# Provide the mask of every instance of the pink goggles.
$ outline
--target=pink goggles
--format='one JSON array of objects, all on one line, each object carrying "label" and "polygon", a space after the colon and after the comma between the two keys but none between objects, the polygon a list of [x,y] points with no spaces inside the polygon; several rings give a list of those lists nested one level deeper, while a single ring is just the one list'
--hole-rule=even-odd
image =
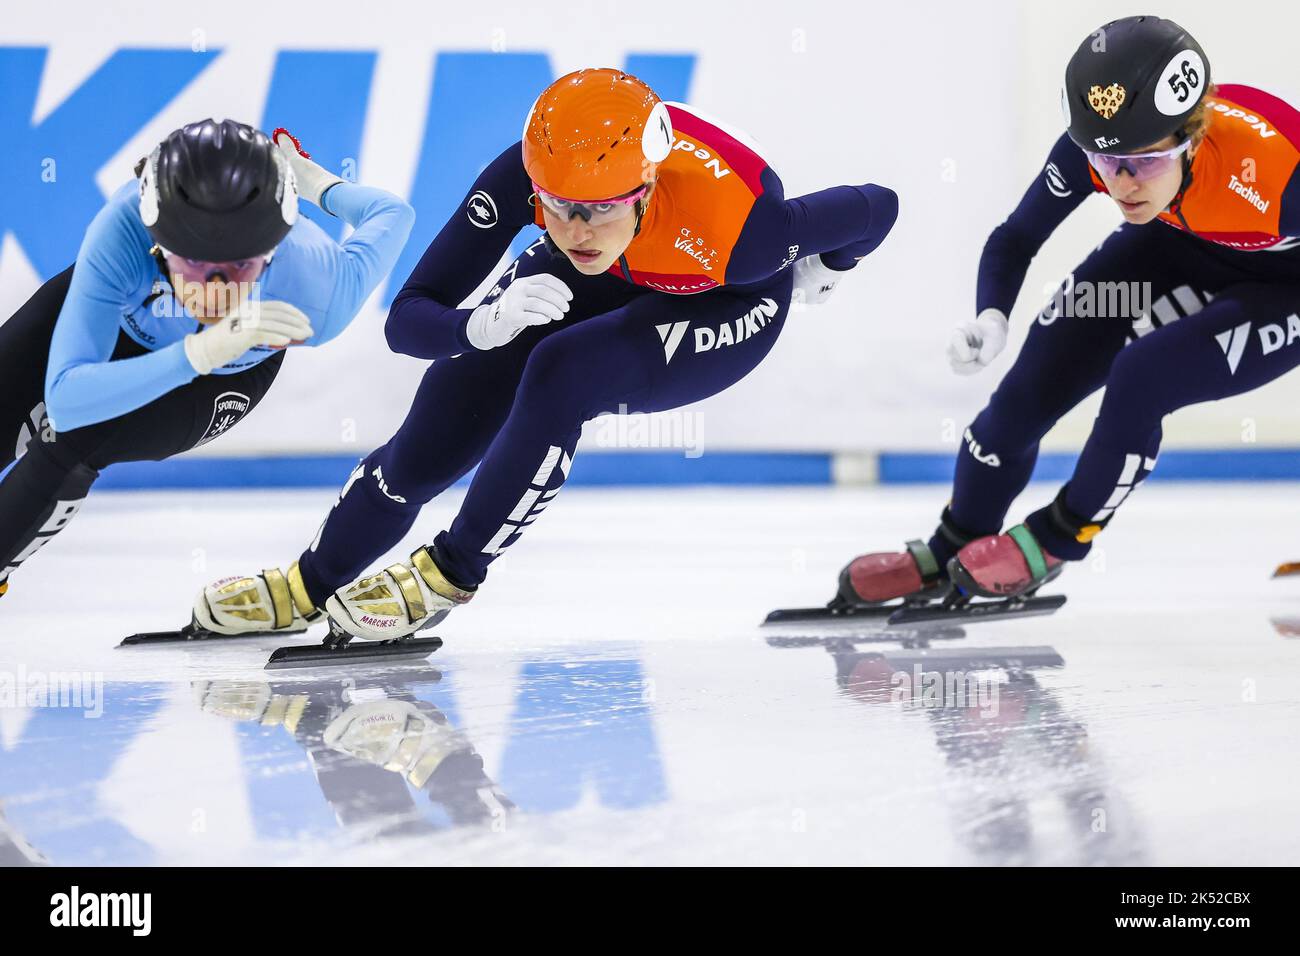
[{"label": "pink goggles", "polygon": [[532,187],[544,207],[567,222],[575,216],[581,217],[588,225],[596,226],[628,218],[633,214],[636,202],[645,196],[649,184],[644,184],[633,192],[621,197],[598,201],[580,201],[565,199],[544,191],[534,182]]},{"label": "pink goggles", "polygon": [[1130,154],[1112,154],[1084,151],[1090,163],[1099,173],[1108,178],[1116,178],[1121,171],[1126,172],[1138,182],[1146,181],[1157,177],[1171,170],[1190,146],[1190,140],[1185,140],[1178,145],[1168,150]]},{"label": "pink goggles", "polygon": [[219,262],[206,261],[187,258],[163,249],[164,255],[173,257],[172,265],[175,265],[187,281],[196,282],[224,281],[231,282],[247,282],[256,279],[270,261],[274,252],[239,260]]}]

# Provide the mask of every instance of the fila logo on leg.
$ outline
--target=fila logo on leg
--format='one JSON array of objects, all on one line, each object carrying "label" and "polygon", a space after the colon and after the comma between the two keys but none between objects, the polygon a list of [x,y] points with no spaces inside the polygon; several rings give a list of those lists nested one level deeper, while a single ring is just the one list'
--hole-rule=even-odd
[{"label": "fila logo on leg", "polygon": [[1000,467],[1000,457],[994,452],[985,453],[980,444],[975,438],[969,426],[964,433],[964,437],[969,452],[974,459],[984,465],[995,468]]},{"label": "fila logo on leg", "polygon": [[391,490],[382,472],[382,466],[377,465],[373,470],[372,474],[376,481],[378,488],[385,496],[394,501],[399,503],[406,504],[407,500],[404,496],[398,495]]}]

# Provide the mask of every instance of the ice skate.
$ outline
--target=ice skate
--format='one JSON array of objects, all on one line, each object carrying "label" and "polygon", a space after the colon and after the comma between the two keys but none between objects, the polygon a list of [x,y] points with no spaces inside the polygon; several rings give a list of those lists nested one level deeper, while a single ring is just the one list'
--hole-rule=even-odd
[{"label": "ice skate", "polygon": [[[423,660],[443,645],[437,636],[415,637],[416,632],[434,627],[455,607],[468,602],[476,592],[455,586],[443,575],[426,547],[413,553],[408,563],[399,563],[338,590],[325,601],[330,630],[322,644],[279,648],[271,656],[265,668],[270,669],[352,663],[377,663],[400,659]],[[365,639],[363,644],[352,644],[355,638]]]},{"label": "ice skate", "polygon": [[205,586],[196,597],[193,608],[193,620],[195,625],[215,634],[226,636],[283,635],[303,633],[314,623],[323,619],[323,612],[315,607],[308,596],[296,560],[286,573],[275,568],[267,569],[254,576],[224,578]]},{"label": "ice skate", "polygon": [[406,638],[422,629],[436,625],[454,608],[468,602],[474,595],[474,591],[461,588],[451,583],[441,571],[427,548],[420,548],[412,554],[409,562],[397,564],[336,591],[326,601],[326,609],[333,631],[370,640],[386,640]]},{"label": "ice skate", "polygon": [[[434,626],[458,603],[463,603],[473,594],[450,585],[437,569],[424,548],[413,555],[411,565],[399,564],[337,592],[330,600],[336,604],[339,619],[329,618],[329,631],[321,643],[276,648],[267,660],[266,670],[350,663],[373,663],[398,659],[424,659],[443,644],[438,637],[413,638],[414,631]],[[326,612],[311,605],[296,562],[286,574],[270,568],[255,576],[222,579],[204,587],[196,598],[191,622],[180,630],[134,634],[122,640],[120,647],[230,638],[304,635],[311,625],[326,620]],[[364,646],[348,646],[356,636],[369,639]],[[392,620],[391,626],[377,622]]]},{"label": "ice skate", "polygon": [[839,574],[837,594],[823,607],[777,609],[768,614],[764,625],[778,625],[885,618],[905,605],[925,603],[943,599],[949,588],[946,573],[926,543],[919,540],[910,540],[904,551],[868,553],[853,559]]},{"label": "ice skate", "polygon": [[1017,598],[1031,594],[1044,584],[1056,578],[1064,568],[1064,562],[1043,549],[1026,525],[1017,525],[1005,533],[981,538],[963,547],[948,565],[949,574],[956,587],[966,595],[993,598]]},{"label": "ice skate", "polygon": [[947,564],[951,588],[941,602],[922,606],[904,607],[890,616],[890,625],[912,625],[937,622],[973,622],[1051,614],[1066,602],[1065,595],[1035,596],[1038,588],[1059,576],[1065,564],[1041,548],[1027,527],[1018,524],[1004,534],[982,537],[964,546]]},{"label": "ice skate", "polygon": [[837,599],[848,605],[863,607],[876,607],[900,599],[908,604],[941,599],[946,593],[949,586],[946,573],[927,544],[919,540],[910,540],[904,551],[868,553],[855,558],[840,573]]},{"label": "ice skate", "polygon": [[303,635],[311,625],[324,619],[324,613],[313,606],[303,583],[297,562],[293,562],[286,573],[272,567],[252,576],[222,578],[203,587],[196,596],[192,608],[191,622],[179,630],[134,634],[121,641],[123,646],[219,638]]}]

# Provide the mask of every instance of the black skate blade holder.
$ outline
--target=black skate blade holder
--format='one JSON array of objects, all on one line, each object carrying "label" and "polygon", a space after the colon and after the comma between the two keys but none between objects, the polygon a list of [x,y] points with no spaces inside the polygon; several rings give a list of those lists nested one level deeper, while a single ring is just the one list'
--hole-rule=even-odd
[{"label": "black skate blade holder", "polygon": [[273,651],[264,667],[265,670],[366,663],[397,663],[405,661],[424,660],[443,645],[442,639],[436,636],[421,638],[412,636],[379,641],[363,641],[353,644],[353,636],[340,629],[331,621],[330,632],[320,645],[294,646],[281,647]]},{"label": "black skate blade holder", "polygon": [[889,627],[947,622],[952,623],[970,623],[1047,615],[1053,613],[1066,603],[1066,595],[1036,596],[1037,588],[1015,597],[987,599],[976,599],[953,587],[939,600],[906,600],[877,605],[857,605],[846,602],[837,596],[823,607],[775,609],[766,616],[762,626],[778,626],[879,621]]},{"label": "black skate blade holder", "polygon": [[[273,651],[263,668],[267,670],[331,665],[422,661],[444,645],[442,639],[435,636],[420,638],[412,636],[379,641],[362,641],[353,645],[353,637],[331,623],[330,632],[321,644],[278,647]],[[177,630],[139,633],[123,638],[117,647],[152,646],[213,640],[227,640],[284,636],[272,631],[253,632],[240,635],[224,635],[209,631],[192,622]],[[446,613],[432,618],[425,628],[440,622]]]},{"label": "black skate blade holder", "polygon": [[915,606],[926,606],[929,602],[921,600],[915,601],[891,602],[886,604],[872,605],[851,604],[837,596],[822,607],[782,608],[769,612],[763,622],[763,626],[811,623],[842,622],[866,622],[887,619],[896,611]]},{"label": "black skate blade holder", "polygon": [[1047,615],[1053,613],[1066,603],[1066,595],[1036,596],[1039,589],[1059,577],[1066,567],[1064,563],[1059,564],[1021,593],[1001,597],[982,590],[969,572],[962,565],[958,557],[953,557],[948,564],[951,586],[941,601],[935,604],[902,608],[889,617],[890,624],[913,624],[937,621],[950,621],[975,622]]},{"label": "black skate blade holder", "polygon": [[192,622],[179,629],[167,631],[137,633],[123,638],[117,647],[180,643],[192,641],[213,640],[223,640],[241,638],[270,636],[273,632],[257,632],[240,635],[225,635],[209,631]]},{"label": "black skate blade holder", "polygon": [[831,650],[850,649],[862,644],[895,644],[907,649],[927,649],[932,642],[961,639],[967,635],[960,626],[892,627],[890,617],[902,608],[926,605],[926,601],[920,599],[876,605],[853,605],[836,596],[824,607],[778,609],[768,613],[761,627],[776,632],[765,639],[769,647],[790,648],[821,646]]},{"label": "black skate blade holder", "polygon": [[837,595],[821,607],[789,608],[778,609],[768,612],[762,626],[833,622],[840,623],[880,621],[892,624],[891,616],[902,610],[937,606],[941,597],[945,604],[951,597],[952,592],[946,588],[937,592],[932,590],[899,600],[874,604],[852,603]]},{"label": "black skate blade holder", "polygon": [[1066,603],[1067,597],[1063,594],[1036,597],[1037,588],[1016,597],[976,600],[955,587],[942,602],[936,604],[905,606],[896,609],[888,618],[889,625],[917,624],[944,621],[969,623],[1051,615]]}]

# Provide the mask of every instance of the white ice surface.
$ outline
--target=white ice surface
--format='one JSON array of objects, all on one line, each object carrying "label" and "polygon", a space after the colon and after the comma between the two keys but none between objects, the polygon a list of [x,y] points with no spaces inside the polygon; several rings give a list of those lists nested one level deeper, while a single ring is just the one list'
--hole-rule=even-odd
[{"label": "white ice surface", "polygon": [[[446,642],[429,667],[266,673],[266,652],[282,641],[258,640],[183,647],[115,649],[123,634],[177,626],[206,579],[288,564],[332,505],[334,492],[121,493],[93,495],[72,527],[16,574],[0,604],[0,860],[19,840],[55,863],[1300,863],[1300,579],[1269,580],[1275,562],[1300,557],[1300,485],[1148,485],[1123,510],[1089,559],[1049,587],[1070,595],[1055,617],[968,626],[942,647],[1052,647],[1065,666],[989,674],[995,707],[927,707],[869,683],[881,659],[859,656],[848,646],[770,646],[756,625],[770,608],[823,603],[851,555],[928,534],[947,493],[944,488],[567,490],[494,569],[481,594],[439,631]],[[452,756],[438,799],[265,717],[295,702],[334,717],[350,704],[403,697],[442,713],[435,724]],[[48,707],[47,678],[87,675],[81,706]],[[459,497],[431,504],[406,551],[447,524]],[[1012,513],[1049,500],[1055,488],[1032,487]],[[254,699],[248,710],[214,705],[238,692]],[[898,651],[898,644],[859,644],[858,653]]]}]

